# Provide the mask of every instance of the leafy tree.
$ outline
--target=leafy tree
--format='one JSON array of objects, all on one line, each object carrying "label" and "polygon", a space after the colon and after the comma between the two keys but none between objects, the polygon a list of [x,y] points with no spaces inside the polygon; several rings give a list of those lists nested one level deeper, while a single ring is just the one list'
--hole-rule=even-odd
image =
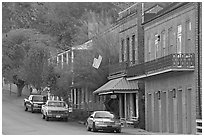
[{"label": "leafy tree", "polygon": [[[81,37],[77,35],[81,34],[81,27],[83,28],[84,25],[83,22],[86,21],[84,17],[87,13],[92,12],[106,16],[112,17],[112,22],[116,20],[117,14],[117,7],[110,3],[104,3],[96,2],[98,3],[88,2],[84,2],[86,3],[80,2],[81,3],[75,2],[56,2],[52,3],[46,2],[38,3],[40,2],[15,2],[11,3],[3,2],[2,7],[3,15],[2,13],[3,29],[3,33],[9,32],[10,30],[20,28],[30,28],[35,29],[44,34],[49,34],[50,36],[57,37],[58,42],[56,45],[58,48],[66,50],[70,48],[73,44],[81,44],[88,39],[82,39],[85,41],[82,41]],[[80,41],[76,43],[76,36]]]},{"label": "leafy tree", "polygon": [[48,64],[46,64],[49,53],[52,49],[51,45],[53,42],[53,38],[50,37],[46,35],[43,35],[34,30],[28,29],[17,29],[9,32],[3,35],[2,46],[2,55],[3,53],[2,60],[2,67],[3,77],[17,85],[18,89],[18,96],[21,96],[21,94],[23,87],[27,84],[31,84],[35,86],[36,88],[40,88],[43,83],[41,74],[45,71],[45,66]]},{"label": "leafy tree", "polygon": [[[101,29],[100,32],[104,30],[105,26],[107,27],[107,23],[106,25],[105,22],[106,17],[110,17],[108,23],[112,22],[116,19],[117,15],[117,8],[111,3],[76,3],[72,2],[64,3],[55,3],[23,2],[19,2],[11,3],[4,2],[2,5],[2,11],[3,31],[5,38],[3,38],[3,75],[11,81],[16,80],[14,81],[19,81],[19,87],[23,88],[25,84],[32,84],[39,88],[41,86],[48,84],[50,79],[53,79],[51,81],[57,85],[52,87],[59,87],[64,82],[60,82],[62,76],[66,76],[56,69],[50,68],[46,68],[44,63],[42,62],[46,60],[39,57],[48,57],[44,52],[49,51],[43,48],[52,44],[45,40],[49,37],[52,38],[54,37],[56,41],[53,45],[57,48],[64,50],[69,49],[73,44],[78,45],[89,39],[88,35],[90,31],[89,21],[87,21],[93,17],[97,19],[96,20]],[[85,75],[92,76],[90,75],[96,73],[94,69],[94,73],[88,72],[87,68],[84,68],[84,76],[86,71],[88,73]],[[7,44],[9,40],[14,43]],[[18,29],[18,31],[16,33],[14,29]],[[93,63],[91,59],[90,67]],[[38,31],[30,31],[33,29]],[[93,79],[90,76],[90,81]],[[17,28],[25,28],[23,29],[19,29]],[[46,72],[46,69],[50,71]],[[69,74],[65,74],[69,77]],[[35,60],[35,58],[39,60]]]}]

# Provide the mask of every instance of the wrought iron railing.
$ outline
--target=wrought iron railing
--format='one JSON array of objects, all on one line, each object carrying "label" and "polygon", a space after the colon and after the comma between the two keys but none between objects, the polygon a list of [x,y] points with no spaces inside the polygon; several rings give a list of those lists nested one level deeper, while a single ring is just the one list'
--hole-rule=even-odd
[{"label": "wrought iron railing", "polygon": [[157,72],[162,71],[168,69],[186,69],[186,70],[190,69],[192,70],[195,66],[195,54],[193,53],[183,53],[179,54],[175,53],[176,54],[171,54],[157,59],[153,60],[140,64],[132,66],[130,66],[127,70],[127,76],[138,76],[154,72]]}]

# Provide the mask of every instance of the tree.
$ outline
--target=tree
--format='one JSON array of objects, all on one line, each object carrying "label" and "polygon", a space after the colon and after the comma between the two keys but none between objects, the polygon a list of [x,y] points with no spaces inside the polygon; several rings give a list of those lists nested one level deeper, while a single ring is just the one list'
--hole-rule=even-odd
[{"label": "tree", "polygon": [[[87,23],[90,18],[85,18],[86,14],[93,12],[100,14],[100,16],[96,15],[97,16],[97,21],[101,27],[104,26],[104,19],[107,17],[113,17],[112,22],[116,19],[117,13],[117,9],[113,4],[109,3],[76,3],[72,2],[64,3],[55,3],[23,2],[8,3],[4,2],[2,5],[2,9],[3,33],[8,33],[8,34],[2,34],[5,35],[3,46],[3,75],[11,81],[15,79],[20,85],[18,86],[22,88],[26,84],[33,84],[38,88],[42,85],[44,86],[47,82],[45,81],[46,77],[51,77],[57,80],[56,84],[61,83],[57,77],[61,74],[55,70],[49,72],[54,72],[53,76],[49,73],[45,73],[46,68],[42,62],[47,59],[38,58],[38,60],[34,60],[33,58],[39,56],[48,57],[42,53],[46,51],[48,50],[43,50],[41,54],[41,46],[48,46],[51,44],[45,40],[48,36],[52,38],[56,38],[55,47],[64,50],[70,49],[74,44],[80,44],[89,39],[88,35],[89,27]],[[13,41],[13,43],[8,44],[8,41]],[[25,28],[23,29],[19,29],[15,32],[17,28]],[[33,28],[37,32],[31,31]],[[103,17],[99,22],[98,20],[102,17]],[[33,45],[31,49],[29,45]],[[33,79],[29,79],[29,77],[33,77]],[[32,74],[28,72],[33,72]],[[9,37],[7,37],[9,33]],[[43,67],[43,69],[39,68]]]},{"label": "tree", "polygon": [[50,37],[46,35],[43,35],[38,32],[34,30],[28,29],[17,29],[9,32],[3,35],[2,46],[2,55],[3,53],[2,60],[2,67],[3,77],[17,85],[18,91],[18,96],[21,96],[21,94],[23,87],[27,84],[31,84],[39,88],[41,87],[41,84],[43,84],[41,75],[44,71],[50,50],[52,49],[51,44],[53,44],[53,38]]}]

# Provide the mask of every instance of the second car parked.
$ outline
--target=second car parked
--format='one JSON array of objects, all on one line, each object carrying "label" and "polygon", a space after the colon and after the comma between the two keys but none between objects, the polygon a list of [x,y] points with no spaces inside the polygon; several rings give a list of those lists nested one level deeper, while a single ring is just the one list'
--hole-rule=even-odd
[{"label": "second car parked", "polygon": [[45,119],[47,120],[45,121],[49,121],[50,118],[53,118],[62,119],[66,121],[68,120],[68,108],[67,104],[63,101],[52,100],[48,100],[45,105],[42,105],[42,111],[41,109],[42,114],[42,118]]}]

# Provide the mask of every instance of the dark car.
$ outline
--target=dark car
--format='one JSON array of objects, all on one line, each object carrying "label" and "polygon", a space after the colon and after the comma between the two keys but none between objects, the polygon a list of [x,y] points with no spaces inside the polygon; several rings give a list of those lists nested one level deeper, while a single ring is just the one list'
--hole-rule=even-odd
[{"label": "dark car", "polygon": [[47,100],[46,96],[42,95],[30,95],[29,97],[24,99],[24,103],[25,111],[29,111],[27,110],[30,109],[32,113],[36,110],[39,110],[37,111],[41,112],[42,105],[44,105],[45,104]]},{"label": "dark car", "polygon": [[108,111],[94,111],[88,118],[86,123],[87,129],[88,131],[92,131],[91,130],[95,132],[95,131],[102,130],[106,130],[114,132],[115,131],[119,133],[121,132],[121,123],[119,119],[112,113]]}]

